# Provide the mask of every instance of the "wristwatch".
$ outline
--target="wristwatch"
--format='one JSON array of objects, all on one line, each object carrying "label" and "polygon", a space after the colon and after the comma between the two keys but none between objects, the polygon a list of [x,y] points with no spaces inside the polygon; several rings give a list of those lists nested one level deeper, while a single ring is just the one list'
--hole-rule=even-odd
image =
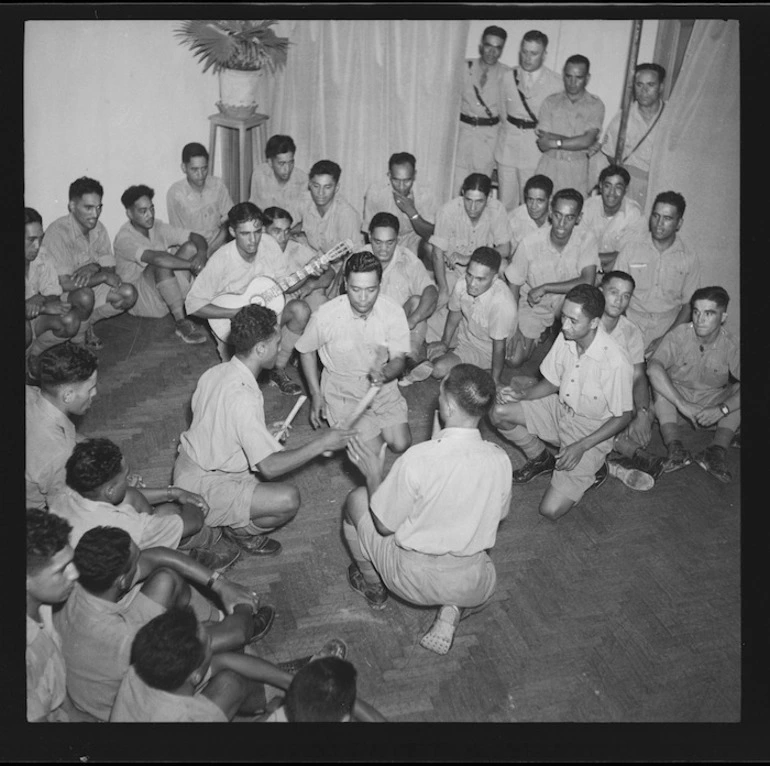
[{"label": "wristwatch", "polygon": [[563,144],[562,139],[557,139],[556,141],[556,145],[557,149],[561,149]]},{"label": "wristwatch", "polygon": [[719,404],[719,408],[723,415],[726,416],[730,413],[730,410],[727,404],[723,402],[723,403]]},{"label": "wristwatch", "polygon": [[209,579],[206,584],[206,587],[210,589],[214,584],[221,576],[221,573],[218,571],[214,571]]}]

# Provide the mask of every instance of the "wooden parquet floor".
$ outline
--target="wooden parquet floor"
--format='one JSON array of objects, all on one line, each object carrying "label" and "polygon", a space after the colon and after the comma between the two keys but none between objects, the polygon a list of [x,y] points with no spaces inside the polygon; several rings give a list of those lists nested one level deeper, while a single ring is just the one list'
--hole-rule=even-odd
[{"label": "wooden parquet floor", "polygon": [[[341,535],[341,503],[358,481],[357,471],[339,457],[318,460],[287,477],[300,488],[304,504],[294,522],[274,534],[283,545],[282,554],[266,561],[244,555],[229,573],[234,580],[252,585],[279,611],[272,631],[255,649],[268,660],[281,661],[311,652],[333,636],[344,637],[359,674],[359,694],[394,722],[737,722],[740,718],[740,449],[729,450],[734,482],[724,486],[695,465],[662,478],[651,493],[633,492],[612,477],[555,524],[539,516],[536,508],[548,481],[543,477],[515,490],[510,515],[501,526],[492,556],[498,572],[498,589],[489,607],[460,624],[452,651],[443,658],[420,648],[417,641],[433,620],[433,610],[415,608],[392,597],[384,611],[374,612],[346,584],[348,557]],[[178,436],[189,424],[191,396],[200,374],[218,361],[213,343],[189,347],[174,336],[171,319],[151,320],[122,316],[98,325],[106,347],[101,351],[97,399],[78,427],[84,435],[109,437],[121,446],[133,470],[142,474],[148,486],[165,486],[170,480]],[[415,443],[428,438],[438,384],[430,381],[404,389]],[[267,421],[283,419],[295,401],[272,387],[264,386]],[[297,418],[289,442],[296,445],[311,437],[306,406]],[[525,461],[521,453],[485,428],[485,436],[504,445],[516,468]],[[708,443],[709,434],[691,432],[688,445],[697,450]]]}]

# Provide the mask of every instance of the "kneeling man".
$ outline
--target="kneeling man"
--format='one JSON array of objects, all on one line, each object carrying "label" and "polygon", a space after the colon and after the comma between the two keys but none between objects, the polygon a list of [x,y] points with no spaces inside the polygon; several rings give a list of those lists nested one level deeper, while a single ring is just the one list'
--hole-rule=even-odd
[{"label": "kneeling man", "polygon": [[441,605],[433,625],[420,642],[423,647],[440,654],[448,653],[463,610],[478,608],[490,600],[496,585],[496,571],[487,551],[494,546],[498,524],[508,513],[511,497],[511,463],[505,452],[498,446],[481,438],[478,423],[495,400],[495,384],[490,375],[472,364],[459,364],[440,382],[439,414],[444,426],[428,441],[414,446],[395,462],[389,474],[383,479],[385,451],[383,446],[378,456],[356,437],[348,445],[348,454],[366,478],[366,486],[351,491],[345,503],[343,530],[354,561],[348,569],[348,582],[375,610],[384,608],[389,590],[411,603],[426,606]]},{"label": "kneeling man", "polygon": [[[519,447],[527,457],[525,465],[513,473],[513,483],[524,484],[540,474],[553,473],[551,483],[540,504],[540,513],[554,521],[566,514],[594,483],[606,478],[606,468],[602,478],[596,475],[612,448],[613,438],[630,423],[633,407],[632,388],[633,368],[625,353],[603,328],[601,322],[605,301],[602,291],[591,285],[581,284],[568,291],[561,311],[562,330],[540,366],[544,378],[525,392],[503,388],[489,418],[501,434]],[[537,436],[558,446],[559,450],[555,458]]]}]

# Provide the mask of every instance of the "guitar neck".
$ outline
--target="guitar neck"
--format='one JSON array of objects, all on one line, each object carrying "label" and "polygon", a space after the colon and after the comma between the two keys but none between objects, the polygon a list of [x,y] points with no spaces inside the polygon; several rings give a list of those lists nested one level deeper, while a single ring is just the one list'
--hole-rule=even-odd
[{"label": "guitar neck", "polygon": [[[352,243],[345,241],[339,243],[323,254],[314,258],[303,267],[289,275],[276,280],[281,291],[284,292],[292,287],[300,281],[313,273],[317,266],[326,266],[333,261],[338,259],[352,250]],[[269,293],[275,293],[272,289]]]}]

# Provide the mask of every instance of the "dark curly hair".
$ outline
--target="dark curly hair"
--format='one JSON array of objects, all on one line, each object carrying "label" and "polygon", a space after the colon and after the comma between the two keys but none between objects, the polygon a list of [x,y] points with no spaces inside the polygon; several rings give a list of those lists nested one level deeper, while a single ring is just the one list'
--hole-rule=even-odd
[{"label": "dark curly hair", "polygon": [[88,380],[98,368],[98,359],[94,353],[83,347],[69,342],[65,342],[43,352],[38,359],[38,376],[41,388],[46,389],[56,388],[64,384],[79,383]]},{"label": "dark curly hair", "polygon": [[122,454],[120,448],[110,440],[105,438],[91,438],[77,443],[65,465],[67,485],[80,494],[85,496],[118,475],[122,466]]},{"label": "dark curly hair", "polygon": [[131,537],[125,530],[114,527],[100,526],[86,531],[80,539],[74,551],[74,563],[80,574],[79,584],[91,593],[101,593],[108,589],[118,577],[128,571],[131,557]]},{"label": "dark curly hair", "polygon": [[273,336],[277,322],[277,316],[274,311],[266,307],[255,304],[251,304],[240,309],[232,319],[229,341],[235,348],[236,353],[248,353],[256,343],[266,341]]},{"label": "dark curly hair", "polygon": [[32,508],[27,508],[27,550],[26,561],[27,573],[31,575],[36,573],[46,566],[53,556],[68,545],[70,532],[72,528],[67,520],[47,510]]}]

